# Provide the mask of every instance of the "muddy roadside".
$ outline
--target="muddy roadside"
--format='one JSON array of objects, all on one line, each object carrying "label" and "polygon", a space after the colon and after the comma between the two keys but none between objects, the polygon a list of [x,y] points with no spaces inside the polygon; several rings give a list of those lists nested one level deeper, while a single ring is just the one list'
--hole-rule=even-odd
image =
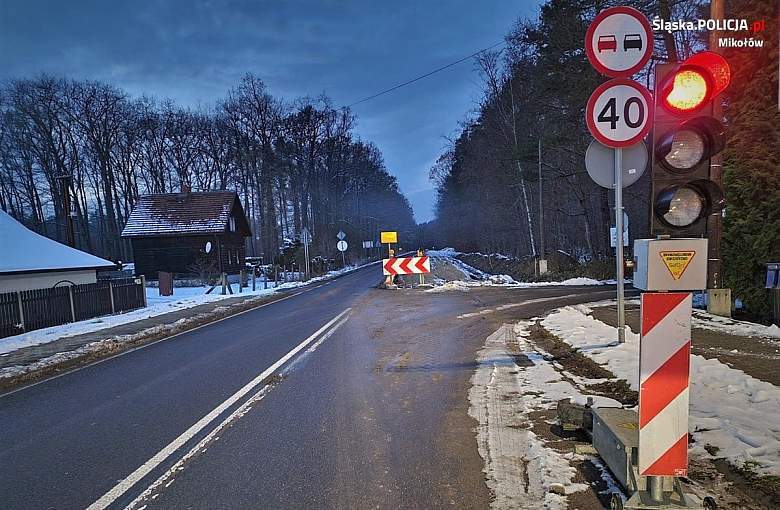
[{"label": "muddy roadside", "polygon": [[[776,477],[757,476],[749,467],[739,469],[724,461],[692,457],[689,464],[689,475],[682,481],[700,494],[709,494],[714,496],[722,508],[749,509],[762,510],[776,508],[780,505],[780,494]],[[580,385],[582,392],[613,398],[630,407],[636,405],[636,392],[629,389],[625,381],[618,379],[609,371],[589,358],[583,356],[537,322],[529,328],[531,333],[528,339],[542,352],[547,353],[547,358],[564,377],[569,374],[589,379],[605,378],[603,383]],[[539,430],[540,435],[546,438],[550,447],[574,450],[578,444],[587,444],[583,437],[564,432],[555,422],[554,416],[548,412],[540,415],[540,419],[534,423],[534,430]],[[592,461],[586,460],[574,464],[584,479],[592,476],[598,465]],[[602,503],[606,504],[604,497],[600,494]],[[570,498],[571,504],[575,502],[574,498]]]}]

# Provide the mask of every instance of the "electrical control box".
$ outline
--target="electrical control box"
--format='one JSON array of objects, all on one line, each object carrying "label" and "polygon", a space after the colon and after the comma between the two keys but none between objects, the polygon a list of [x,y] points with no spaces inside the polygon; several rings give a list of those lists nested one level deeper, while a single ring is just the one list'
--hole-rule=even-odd
[{"label": "electrical control box", "polygon": [[708,240],[703,238],[683,238],[679,239],[637,239],[634,243],[634,277],[633,286],[638,289],[648,291],[688,291],[703,290],[707,288]]}]

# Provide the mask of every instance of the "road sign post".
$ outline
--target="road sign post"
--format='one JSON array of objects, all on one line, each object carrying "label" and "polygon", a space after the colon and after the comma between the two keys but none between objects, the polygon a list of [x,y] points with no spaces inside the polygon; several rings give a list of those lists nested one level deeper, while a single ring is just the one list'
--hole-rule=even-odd
[{"label": "road sign post", "polygon": [[621,344],[625,341],[623,222],[622,190],[623,186],[623,149],[641,142],[652,126],[653,102],[652,97],[645,87],[627,78],[640,70],[650,59],[653,51],[652,29],[646,17],[636,9],[621,6],[607,9],[598,14],[587,30],[585,45],[588,59],[597,71],[613,79],[597,87],[588,101],[586,108],[586,122],[590,132],[601,144],[614,149],[613,159],[616,229],[616,265],[618,324],[618,339]]},{"label": "road sign post", "polygon": [[310,268],[309,249],[309,245],[311,241],[311,235],[307,228],[303,226],[301,237],[304,246],[305,266],[305,279],[308,280],[310,276]]},{"label": "road sign post", "polygon": [[604,145],[613,148],[613,176],[615,199],[615,209],[617,236],[616,259],[617,299],[618,317],[618,342],[625,343],[624,271],[622,190],[623,186],[623,148],[640,143],[651,127],[652,109],[652,99],[647,89],[630,80],[619,78],[605,83],[598,87],[591,96],[586,107],[586,120],[591,134]]},{"label": "road sign post", "polygon": [[625,314],[624,291],[624,273],[623,228],[622,181],[622,148],[615,148],[614,153],[615,193],[615,209],[617,237],[616,248],[616,265],[618,324],[618,339],[619,343],[625,343]]},{"label": "road sign post", "polygon": [[391,244],[394,244],[398,242],[397,237],[397,231],[382,231],[380,234],[380,240],[381,244],[388,244],[388,255],[392,258],[391,248]]},{"label": "road sign post", "polygon": [[340,250],[342,257],[342,266],[344,267],[346,266],[345,259],[345,251],[346,251],[348,247],[348,243],[344,240],[342,239],[337,242],[337,248],[339,252]]}]

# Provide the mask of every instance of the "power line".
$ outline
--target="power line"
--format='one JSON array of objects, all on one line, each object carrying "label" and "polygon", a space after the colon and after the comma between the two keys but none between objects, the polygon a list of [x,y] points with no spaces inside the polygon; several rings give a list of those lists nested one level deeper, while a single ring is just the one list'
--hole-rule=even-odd
[{"label": "power line", "polygon": [[475,52],[454,62],[452,62],[427,73],[372,95],[359,100],[348,105],[347,108],[350,108],[356,105],[373,99],[423,79],[451,67],[470,59],[482,53],[505,43],[504,41],[501,41],[492,45]]}]

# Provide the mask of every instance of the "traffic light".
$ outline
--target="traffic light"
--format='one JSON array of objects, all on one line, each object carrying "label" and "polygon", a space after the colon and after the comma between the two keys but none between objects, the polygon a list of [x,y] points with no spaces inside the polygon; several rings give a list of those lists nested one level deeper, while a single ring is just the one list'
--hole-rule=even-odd
[{"label": "traffic light", "polygon": [[697,54],[680,63],[656,65],[653,136],[652,201],[652,234],[679,237],[701,237],[706,235],[706,217],[721,211],[724,205],[723,194],[719,186],[710,179],[710,158],[724,149],[725,140],[724,128],[721,122],[712,116],[713,102],[730,82],[730,69],[724,58],[716,53],[706,51]]}]

